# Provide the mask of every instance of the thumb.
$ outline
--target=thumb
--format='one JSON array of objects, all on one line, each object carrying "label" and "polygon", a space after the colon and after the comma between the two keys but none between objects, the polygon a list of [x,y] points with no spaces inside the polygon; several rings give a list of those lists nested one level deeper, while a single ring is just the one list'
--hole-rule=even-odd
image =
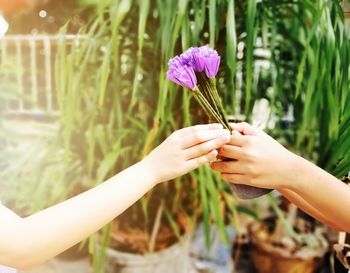
[{"label": "thumb", "polygon": [[258,134],[259,133],[259,129],[256,128],[249,124],[245,122],[240,122],[242,123],[234,123],[230,124],[233,130],[235,130],[239,132],[243,135],[253,135],[253,136]]}]

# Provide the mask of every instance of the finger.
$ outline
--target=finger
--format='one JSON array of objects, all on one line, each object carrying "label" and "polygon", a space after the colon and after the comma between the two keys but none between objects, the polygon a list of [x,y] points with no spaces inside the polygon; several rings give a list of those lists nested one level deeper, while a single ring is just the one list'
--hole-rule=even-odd
[{"label": "finger", "polygon": [[232,160],[230,161],[220,161],[211,163],[210,167],[211,165],[212,170],[221,172],[222,173],[242,174],[242,163],[236,160]]},{"label": "finger", "polygon": [[222,125],[217,123],[212,123],[214,124],[205,124],[197,125],[189,127],[184,128],[176,131],[175,133],[174,131],[174,135],[180,136],[185,136],[192,133],[200,131],[212,130],[216,130],[224,128],[223,127]]},{"label": "finger", "polygon": [[215,159],[217,155],[217,152],[218,151],[214,150],[212,151],[206,155],[201,156],[187,161],[188,169],[188,171],[191,171]]},{"label": "finger", "polygon": [[244,153],[242,148],[237,146],[229,145],[223,145],[218,151],[220,156],[227,159],[239,159],[243,157]]},{"label": "finger", "polygon": [[224,181],[235,184],[245,184],[247,182],[245,176],[241,174],[222,173],[221,176]]},{"label": "finger", "polygon": [[230,125],[232,129],[237,131],[244,135],[257,135],[258,133],[258,129],[249,124],[245,122],[240,122],[242,123],[231,123]]},{"label": "finger", "polygon": [[242,147],[243,146],[246,144],[246,137],[240,134],[238,131],[235,130],[233,131],[232,132],[229,144],[236,146]]},{"label": "finger", "polygon": [[185,150],[185,156],[188,160],[191,159],[207,154],[211,151],[218,149],[224,145],[225,144],[229,142],[230,138],[229,131],[226,132],[228,133],[219,136],[213,139],[191,147]]},{"label": "finger", "polygon": [[[222,145],[229,142],[230,138],[230,133],[228,130],[220,129],[218,130],[210,130],[198,131],[185,136],[182,140],[182,148],[185,149],[189,148],[208,141],[216,139],[220,139]],[[207,150],[205,153],[209,152],[211,150]]]}]

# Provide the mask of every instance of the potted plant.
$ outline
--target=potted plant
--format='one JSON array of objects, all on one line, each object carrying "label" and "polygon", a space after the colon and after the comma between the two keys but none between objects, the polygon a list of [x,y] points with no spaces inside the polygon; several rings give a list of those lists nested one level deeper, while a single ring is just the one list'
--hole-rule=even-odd
[{"label": "potted plant", "polygon": [[323,258],[329,247],[327,239],[325,235],[326,231],[324,227],[309,219],[301,218],[298,214],[297,208],[291,204],[287,204],[287,211],[284,216],[281,211],[275,207],[276,211],[281,216],[277,217],[266,218],[261,222],[255,222],[249,226],[249,233],[252,245],[251,256],[253,262],[259,273],[277,272],[316,272],[322,266]]}]

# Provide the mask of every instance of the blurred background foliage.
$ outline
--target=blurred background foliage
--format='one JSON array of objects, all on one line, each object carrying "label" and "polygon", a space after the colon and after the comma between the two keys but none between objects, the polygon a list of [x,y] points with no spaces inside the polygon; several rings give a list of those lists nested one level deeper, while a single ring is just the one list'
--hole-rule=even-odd
[{"label": "blurred background foliage", "polygon": [[[37,6],[34,12],[11,18],[11,33],[58,33],[76,33],[85,38],[73,43],[60,40],[57,51],[55,73],[56,96],[60,115],[57,120],[57,130],[38,141],[39,148],[28,149],[28,155],[22,156],[2,172],[1,177],[14,192],[3,197],[26,215],[94,186],[141,159],[174,130],[197,123],[207,123],[205,117],[188,92],[170,83],[166,78],[167,63],[170,58],[192,46],[208,44],[222,54],[222,62],[217,82],[227,113],[251,122],[259,120],[261,112],[256,110],[262,99],[268,103],[264,109],[266,130],[294,151],[306,157],[340,178],[350,170],[350,133],[349,54],[349,37],[344,25],[343,12],[338,1],[230,0],[118,0],[83,0],[79,1],[45,1]],[[237,209],[255,216],[254,212],[240,207],[229,186],[205,167],[189,175],[157,187],[118,218],[118,233],[131,227],[148,234],[140,249],[129,245],[125,250],[143,253],[161,249],[175,241],[200,219],[204,220],[207,230],[212,221],[219,225],[225,238],[224,225],[234,221]],[[44,19],[38,16],[39,10],[46,10],[48,14]],[[161,229],[155,232],[159,220]],[[156,217],[161,212],[162,218]]]}]

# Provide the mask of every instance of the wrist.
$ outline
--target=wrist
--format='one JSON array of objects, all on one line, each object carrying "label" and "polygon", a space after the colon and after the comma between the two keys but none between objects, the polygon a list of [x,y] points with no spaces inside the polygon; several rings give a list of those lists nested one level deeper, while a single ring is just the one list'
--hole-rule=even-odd
[{"label": "wrist", "polygon": [[283,183],[281,188],[284,189],[294,191],[294,192],[298,192],[303,191],[303,187],[305,186],[305,181],[307,181],[307,177],[304,177],[310,172],[310,168],[312,165],[310,162],[299,156],[291,152],[289,152],[288,158],[286,162],[286,169],[284,172],[284,176]]},{"label": "wrist", "polygon": [[157,175],[157,173],[153,165],[147,159],[147,157],[137,163],[138,167],[138,169],[137,171],[141,173],[145,180],[153,187],[160,183],[161,181],[161,179],[159,175]]}]

